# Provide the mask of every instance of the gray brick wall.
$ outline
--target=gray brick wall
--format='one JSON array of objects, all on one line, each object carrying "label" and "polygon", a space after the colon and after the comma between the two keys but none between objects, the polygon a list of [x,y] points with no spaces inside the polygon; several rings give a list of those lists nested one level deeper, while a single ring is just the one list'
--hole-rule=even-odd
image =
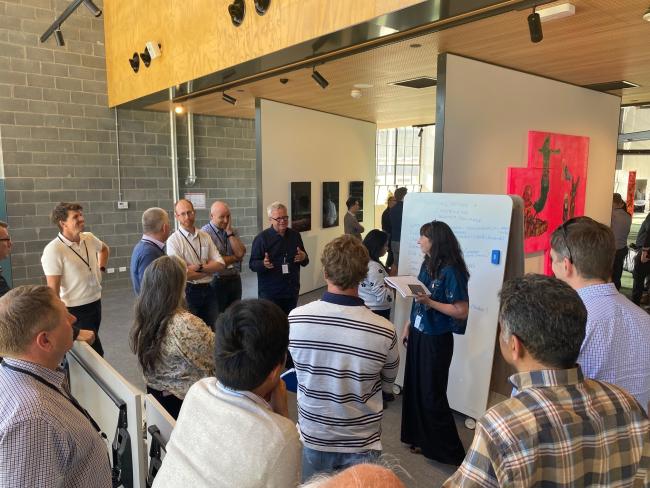
[{"label": "gray brick wall", "polygon": [[[122,198],[130,203],[129,210],[118,210],[118,172],[114,111],[107,108],[102,17],[95,19],[83,7],[74,13],[62,26],[66,45],[58,48],[52,38],[42,45],[38,38],[69,2],[60,0],[0,0],[0,144],[6,187],[7,216],[13,241],[12,270],[14,285],[44,282],[40,259],[43,248],[56,234],[57,230],[48,220],[51,210],[58,201],[78,201],[84,206],[88,228],[111,247],[110,267],[128,267],[132,248],[139,238],[141,212],[152,205],[172,210],[172,187],[168,114],[143,111],[119,110],[120,167]],[[198,182],[191,190],[205,191],[209,201],[223,197],[232,204],[236,222],[249,242],[256,231],[255,210],[255,158],[253,121],[201,116],[196,118],[195,127]],[[187,169],[187,142],[184,117],[178,116],[181,193]],[[128,273],[115,273],[106,277],[105,286],[129,286]],[[202,212],[197,220],[204,224],[208,213]]]}]

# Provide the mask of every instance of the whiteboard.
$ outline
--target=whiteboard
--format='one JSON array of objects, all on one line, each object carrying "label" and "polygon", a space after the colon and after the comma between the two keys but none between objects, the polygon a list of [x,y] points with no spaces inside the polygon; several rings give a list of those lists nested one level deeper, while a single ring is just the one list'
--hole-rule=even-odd
[{"label": "whiteboard", "polygon": [[73,348],[67,355],[69,367],[71,392],[76,399],[90,414],[109,438],[109,442],[112,443],[118,421],[119,409],[91,376],[89,372],[106,386],[114,396],[126,403],[128,430],[131,442],[134,487],[139,488],[145,488],[147,452],[142,431],[143,422],[142,409],[142,392],[129,383],[85,342],[75,341]]},{"label": "whiteboard", "polygon": [[[436,193],[410,193],[404,200],[399,263],[399,275],[417,275],[424,257],[417,243],[420,227],[424,224],[433,220],[444,221],[450,226],[459,241],[470,273],[469,288],[469,312],[467,329],[465,335],[454,335],[454,352],[450,370],[447,394],[451,408],[474,418],[480,417],[487,409],[498,319],[498,292],[502,285],[507,255],[513,202],[508,195],[452,194]],[[394,321],[399,333],[408,321],[412,300],[397,296]],[[493,251],[500,251],[499,263],[492,262]],[[398,378],[403,378],[403,366],[406,361],[402,361]],[[400,343],[402,357],[405,357],[405,350]]]}]

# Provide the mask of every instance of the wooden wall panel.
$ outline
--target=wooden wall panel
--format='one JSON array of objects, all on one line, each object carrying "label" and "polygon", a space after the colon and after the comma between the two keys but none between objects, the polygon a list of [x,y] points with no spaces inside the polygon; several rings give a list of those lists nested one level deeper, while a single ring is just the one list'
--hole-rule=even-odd
[{"label": "wooden wall panel", "polygon": [[[231,0],[141,0],[135,1],[105,0],[105,32],[109,105],[115,106],[175,85],[231,67],[252,59],[367,21],[380,15],[418,3],[424,0],[355,0],[353,9],[350,0],[272,0],[269,11],[263,16],[256,15],[252,0],[246,0],[246,15],[243,24],[235,29],[226,10]],[[162,43],[163,56],[153,61],[150,68],[141,67],[140,72],[135,75],[127,62],[135,50],[142,51],[147,40]]]}]

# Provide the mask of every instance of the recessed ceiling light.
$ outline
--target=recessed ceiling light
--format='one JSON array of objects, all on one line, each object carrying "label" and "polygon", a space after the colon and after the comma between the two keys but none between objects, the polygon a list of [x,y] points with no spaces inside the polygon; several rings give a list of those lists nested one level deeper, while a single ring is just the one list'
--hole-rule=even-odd
[{"label": "recessed ceiling light", "polygon": [[184,112],[184,108],[181,106],[176,106],[174,109],[175,113],[178,114],[182,114]]},{"label": "recessed ceiling light", "polygon": [[414,48],[418,48],[422,47],[422,45],[418,43],[412,43],[414,44],[410,44],[409,47]]},{"label": "recessed ceiling light", "polygon": [[650,7],[648,7],[642,16],[643,20],[650,22]]},{"label": "recessed ceiling light", "polygon": [[359,89],[368,89],[373,87],[373,85],[372,84],[360,83],[356,83],[358,84],[354,84],[353,87]]}]

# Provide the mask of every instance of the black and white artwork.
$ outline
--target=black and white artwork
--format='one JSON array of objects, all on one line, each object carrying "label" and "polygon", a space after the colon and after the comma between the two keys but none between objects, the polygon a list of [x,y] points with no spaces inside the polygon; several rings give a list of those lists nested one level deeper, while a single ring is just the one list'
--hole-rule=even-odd
[{"label": "black and white artwork", "polygon": [[298,232],[302,232],[311,230],[311,182],[291,182],[291,228]]},{"label": "black and white artwork", "polygon": [[339,224],[339,182],[323,182],[322,187],[322,224],[323,228],[337,227]]},{"label": "black and white artwork", "polygon": [[361,223],[363,220],[363,203],[364,191],[363,193],[364,181],[350,181],[349,184],[349,196],[358,200],[359,204],[359,210],[356,215],[357,220]]}]

